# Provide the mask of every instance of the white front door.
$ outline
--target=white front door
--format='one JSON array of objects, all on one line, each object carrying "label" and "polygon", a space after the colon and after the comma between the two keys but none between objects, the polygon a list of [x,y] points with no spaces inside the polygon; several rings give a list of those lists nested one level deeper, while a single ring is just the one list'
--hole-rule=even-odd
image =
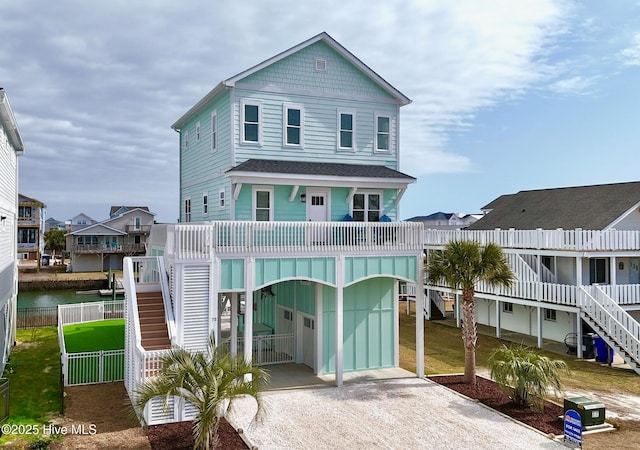
[{"label": "white front door", "polygon": [[298,327],[299,333],[297,334],[298,338],[298,356],[296,359],[298,363],[302,363],[313,369],[314,373],[316,373],[315,366],[315,340],[316,336],[315,331],[315,319],[311,316],[300,313],[298,313]]},{"label": "white front door", "polygon": [[328,205],[327,198],[327,194],[323,192],[315,192],[309,191],[307,197],[307,217],[308,221],[328,221],[328,213],[327,209]]}]

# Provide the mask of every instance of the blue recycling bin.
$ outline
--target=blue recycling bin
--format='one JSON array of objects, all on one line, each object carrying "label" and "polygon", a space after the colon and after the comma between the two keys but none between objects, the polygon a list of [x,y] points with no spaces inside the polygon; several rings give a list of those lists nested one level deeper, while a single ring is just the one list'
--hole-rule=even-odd
[{"label": "blue recycling bin", "polygon": [[604,340],[598,336],[594,337],[594,342],[596,357],[596,361],[601,362],[613,362],[614,350],[608,346]]}]

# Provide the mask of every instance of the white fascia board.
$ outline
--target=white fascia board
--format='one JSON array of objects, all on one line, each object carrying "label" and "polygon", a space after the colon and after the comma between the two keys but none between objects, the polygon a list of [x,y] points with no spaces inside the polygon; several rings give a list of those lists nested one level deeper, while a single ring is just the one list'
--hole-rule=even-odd
[{"label": "white fascia board", "polygon": [[617,224],[626,218],[633,212],[639,209],[640,207],[640,201],[639,201],[626,211],[619,217],[616,219],[610,224],[603,229],[603,231],[607,230],[614,229]]},{"label": "white fascia board", "polygon": [[19,132],[16,121],[7,96],[4,90],[0,88],[0,121],[8,132],[7,134],[17,155],[22,155],[24,152],[24,145]]},{"label": "white fascia board", "polygon": [[72,232],[68,233],[68,235],[127,235],[127,233],[108,226],[103,223],[98,223],[83,228],[79,230]]},{"label": "white fascia board", "polygon": [[307,175],[297,175],[248,172],[244,173],[240,172],[236,172],[232,175],[227,175],[233,183],[284,185],[321,186],[345,187],[403,189],[409,184],[413,183],[417,180],[411,180],[396,178],[381,178],[359,177],[348,178],[335,176]]},{"label": "white fascia board", "polygon": [[225,90],[227,86],[223,81],[215,87],[198,102],[179,118],[171,127],[175,131],[179,132],[183,124],[191,117],[196,114],[214,98],[219,94]]}]

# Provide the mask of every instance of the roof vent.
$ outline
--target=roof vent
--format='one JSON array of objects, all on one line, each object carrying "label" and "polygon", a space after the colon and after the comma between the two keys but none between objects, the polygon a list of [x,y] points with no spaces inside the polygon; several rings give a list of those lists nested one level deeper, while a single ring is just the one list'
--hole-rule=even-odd
[{"label": "roof vent", "polygon": [[327,68],[327,61],[324,59],[316,59],[315,62],[315,70],[319,72],[326,72]]}]

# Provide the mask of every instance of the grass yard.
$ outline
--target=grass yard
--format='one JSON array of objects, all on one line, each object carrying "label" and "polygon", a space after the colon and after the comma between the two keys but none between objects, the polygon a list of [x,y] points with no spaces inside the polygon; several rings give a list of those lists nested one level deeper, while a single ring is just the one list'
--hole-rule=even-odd
[{"label": "grass yard", "polygon": [[[7,423],[12,424],[24,425],[47,424],[51,418],[60,414],[62,410],[62,392],[60,380],[60,356],[57,338],[57,332],[55,327],[17,330],[17,344],[12,350],[10,362],[6,367],[4,377],[8,378],[10,383],[10,416]],[[0,438],[0,446],[7,447],[7,443],[16,439],[16,435],[5,435]]]},{"label": "grass yard", "polygon": [[65,345],[67,353],[72,353],[87,352],[103,350],[119,350],[124,349],[124,319],[116,319],[68,325],[63,327],[63,331],[65,340]]}]

